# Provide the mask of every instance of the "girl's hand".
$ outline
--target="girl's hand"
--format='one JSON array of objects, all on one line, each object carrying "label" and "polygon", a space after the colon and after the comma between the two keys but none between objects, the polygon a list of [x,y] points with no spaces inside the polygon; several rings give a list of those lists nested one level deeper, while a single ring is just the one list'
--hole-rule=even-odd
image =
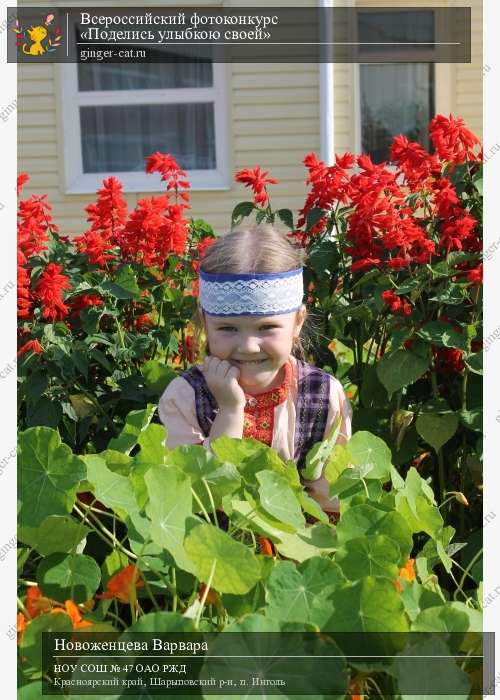
[{"label": "girl's hand", "polygon": [[205,379],[210,390],[214,396],[218,404],[220,409],[229,409],[244,408],[246,401],[245,394],[238,382],[240,371],[237,367],[231,366],[229,362],[213,356],[207,356],[204,361],[201,371],[203,372]]}]

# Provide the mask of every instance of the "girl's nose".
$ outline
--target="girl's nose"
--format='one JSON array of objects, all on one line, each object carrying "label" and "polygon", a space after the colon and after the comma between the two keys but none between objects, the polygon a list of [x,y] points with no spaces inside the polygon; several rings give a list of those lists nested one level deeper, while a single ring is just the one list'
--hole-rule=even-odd
[{"label": "girl's nose", "polygon": [[238,351],[244,353],[255,353],[260,351],[260,345],[258,340],[255,336],[249,335],[241,335],[238,346]]}]

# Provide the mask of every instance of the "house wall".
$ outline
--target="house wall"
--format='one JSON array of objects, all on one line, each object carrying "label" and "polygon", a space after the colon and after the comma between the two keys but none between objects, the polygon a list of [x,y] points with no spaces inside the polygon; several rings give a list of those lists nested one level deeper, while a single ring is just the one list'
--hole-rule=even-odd
[{"label": "house wall", "polygon": [[[311,151],[320,152],[319,72],[316,64],[239,64],[229,65],[229,146],[231,171],[261,165],[281,182],[272,188],[274,208],[289,207],[296,211],[303,205],[306,189],[304,183],[306,172],[302,162],[305,155]],[[64,145],[60,105],[61,99],[57,64],[36,66],[19,64],[18,69],[18,154],[19,170],[30,173],[31,179],[24,191],[26,195],[47,193],[52,204],[54,217],[63,234],[78,235],[86,229],[84,206],[93,199],[92,194],[65,194],[64,187],[62,156]],[[482,21],[480,0],[475,0],[473,11],[473,63],[438,67],[438,111],[449,112],[463,116],[471,128],[480,135],[482,120]],[[356,66],[337,63],[334,67],[334,131],[336,152],[355,151],[355,102]],[[239,201],[249,198],[243,186],[235,183],[228,191],[196,191],[192,193],[192,216],[205,218],[220,234],[228,229],[231,211]],[[394,0],[362,0],[362,6],[396,6],[400,4]],[[414,6],[439,6],[445,4],[442,0],[411,0]],[[130,207],[150,192],[125,194]],[[217,3],[198,0],[194,2],[183,2],[183,6],[212,6]],[[19,4],[46,7],[44,2],[30,0]],[[87,7],[107,7],[110,2],[94,2]],[[293,3],[287,0],[287,5],[316,5],[315,1]],[[252,6],[267,6],[266,2],[253,0]],[[147,7],[165,5],[157,1],[147,3]],[[121,6],[138,6],[138,2],[125,2]],[[245,2],[231,2],[233,6],[249,4]]]}]

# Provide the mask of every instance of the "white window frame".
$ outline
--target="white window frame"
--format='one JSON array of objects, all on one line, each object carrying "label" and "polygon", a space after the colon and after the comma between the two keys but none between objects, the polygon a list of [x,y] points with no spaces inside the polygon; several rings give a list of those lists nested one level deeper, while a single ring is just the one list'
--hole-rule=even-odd
[{"label": "white window frame", "polygon": [[214,103],[214,120],[216,168],[209,170],[194,169],[186,171],[192,190],[229,190],[231,185],[231,172],[229,158],[228,93],[229,76],[228,65],[220,63],[213,63],[213,86],[201,88],[83,91],[78,91],[78,63],[60,64],[60,104],[63,132],[64,180],[64,191],[68,194],[94,193],[101,185],[104,178],[114,176],[122,182],[125,192],[159,192],[165,190],[165,184],[161,182],[159,174],[148,175],[144,172],[126,171],[90,173],[83,173],[81,141],[81,129],[79,107],[84,106],[128,105]]},{"label": "white window frame", "polygon": [[[452,78],[454,70],[454,64],[434,63],[434,91],[433,98],[435,115],[440,113],[447,114],[453,112],[451,89]],[[353,64],[354,72],[354,96],[353,103],[354,143],[354,149],[355,153],[361,153],[362,143],[360,66],[365,65],[371,65],[364,62]],[[362,7],[364,11],[372,10],[375,12],[385,11],[390,12],[393,8],[374,7]],[[358,41],[357,27],[351,27],[352,35],[354,41]],[[415,10],[432,10],[435,8],[429,7],[423,7],[415,6]],[[419,62],[426,63],[425,57]],[[415,54],[416,59],[421,57],[417,54]],[[381,60],[381,64],[387,62]],[[432,55],[431,50],[428,54]]]}]

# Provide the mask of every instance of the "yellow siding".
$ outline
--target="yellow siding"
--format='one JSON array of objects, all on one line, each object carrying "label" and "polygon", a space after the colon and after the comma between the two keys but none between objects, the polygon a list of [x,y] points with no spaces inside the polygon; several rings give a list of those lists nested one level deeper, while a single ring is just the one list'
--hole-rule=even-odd
[{"label": "yellow siding", "polygon": [[[230,67],[229,122],[231,127],[230,156],[232,170],[260,165],[281,181],[272,189],[274,207],[291,207],[296,211],[302,206],[306,191],[304,183],[306,171],[301,161],[309,151],[320,151],[319,68],[315,64],[290,64],[234,64]],[[77,235],[86,229],[84,206],[94,197],[90,194],[70,195],[64,194],[62,174],[62,126],[59,115],[57,88],[57,73],[60,68],[56,65],[18,66],[18,147],[19,169],[30,173],[32,178],[25,193],[47,193],[52,204],[54,217],[64,234]],[[462,115],[477,133],[481,133],[482,107],[481,77],[482,63],[480,1],[476,0],[473,16],[473,63],[442,71],[442,101],[447,110]],[[334,67],[335,96],[335,150],[340,153],[354,148],[354,104],[355,66],[337,63]],[[219,233],[227,230],[232,209],[240,200],[250,198],[243,186],[234,184],[229,191],[195,191],[192,195],[192,216],[206,218]],[[398,6],[397,0],[362,0],[362,6]],[[443,0],[412,0],[412,5],[433,6],[444,5]],[[126,193],[130,208],[140,198],[151,193]],[[196,0],[192,2],[182,2],[183,6],[217,5],[223,3]],[[29,0],[20,4],[46,6],[44,0]],[[287,4],[316,6],[316,1],[299,1]],[[86,6],[104,7],[110,5],[103,0]],[[161,0],[147,3],[147,7],[165,5]],[[247,1],[226,3],[233,6],[248,6]],[[133,1],[119,4],[137,7],[139,3]],[[265,0],[251,4],[266,7]],[[76,1],[68,4],[80,6]]]}]

